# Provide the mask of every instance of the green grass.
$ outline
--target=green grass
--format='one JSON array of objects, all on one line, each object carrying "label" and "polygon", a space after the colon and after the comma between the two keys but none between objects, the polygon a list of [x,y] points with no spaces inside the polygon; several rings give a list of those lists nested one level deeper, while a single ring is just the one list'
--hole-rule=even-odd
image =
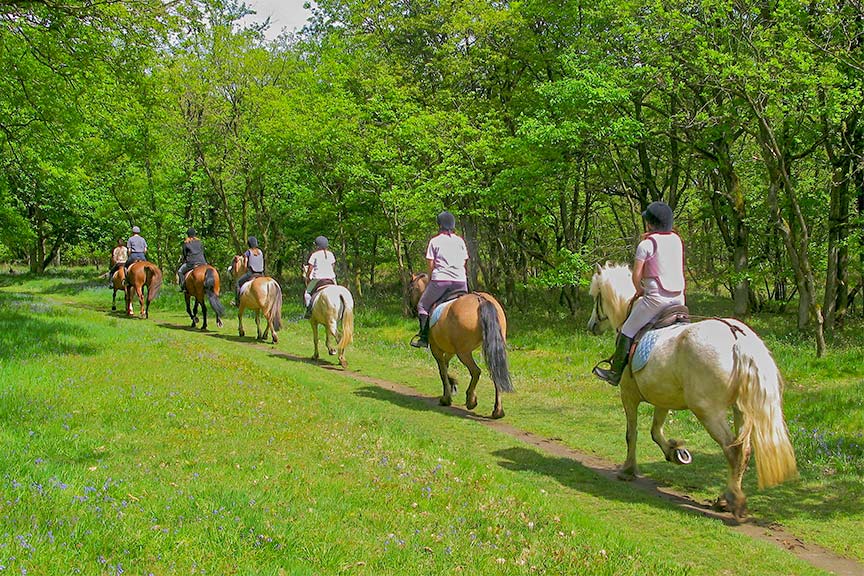
[{"label": "green grass", "polygon": [[[477,423],[303,360],[312,351],[308,323],[290,321],[301,314],[298,298],[286,293],[285,326],[275,349],[237,340],[232,308],[224,328],[203,334],[191,330],[174,286],[166,286],[146,322],[110,313],[110,292],[84,273],[66,276],[0,278],[0,566],[11,573],[158,574],[815,574],[819,572],[777,548],[746,538],[713,521],[679,510],[624,483],[610,482],[575,462],[556,458]],[[801,538],[861,559],[861,419],[861,383],[858,341],[815,363],[806,342],[782,339],[782,322],[760,324],[788,379],[786,407],[802,474],[801,482],[760,493],[750,472],[746,487],[754,513],[789,527]],[[517,393],[503,398],[508,423],[617,462],[623,458],[623,413],[614,390],[589,378],[591,365],[611,348],[611,339],[588,337],[582,320],[531,311],[511,314],[511,361]],[[432,357],[406,346],[415,324],[398,316],[393,302],[358,308],[356,343],[347,353],[351,370],[409,385],[431,398],[441,393]],[[696,460],[690,468],[667,465],[649,439],[647,418],[641,420],[640,461],[644,473],[697,498],[714,498],[722,489],[726,472],[718,449],[689,413],[674,413],[668,430],[687,439]],[[478,389],[481,414],[491,413],[493,392],[485,374]]]}]

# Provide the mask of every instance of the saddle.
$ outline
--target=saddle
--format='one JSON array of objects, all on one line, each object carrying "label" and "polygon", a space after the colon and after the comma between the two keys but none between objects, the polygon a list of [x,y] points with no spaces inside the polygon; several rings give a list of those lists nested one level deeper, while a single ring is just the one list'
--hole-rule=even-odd
[{"label": "saddle", "polygon": [[322,279],[318,280],[317,284],[313,292],[311,293],[313,297],[325,287],[330,286],[337,285],[334,279]]},{"label": "saddle", "polygon": [[440,318],[446,308],[454,301],[463,296],[468,294],[469,292],[462,290],[450,290],[452,291],[445,292],[443,296],[432,305],[429,318],[429,327],[433,326]]},{"label": "saddle", "polygon": [[677,330],[672,327],[682,327],[690,323],[689,311],[685,305],[673,305],[661,311],[654,321],[643,327],[635,336],[629,352],[630,366],[634,373],[640,370],[646,365],[653,350],[658,341],[662,339],[666,331],[660,332],[661,329],[668,328],[672,330]]}]

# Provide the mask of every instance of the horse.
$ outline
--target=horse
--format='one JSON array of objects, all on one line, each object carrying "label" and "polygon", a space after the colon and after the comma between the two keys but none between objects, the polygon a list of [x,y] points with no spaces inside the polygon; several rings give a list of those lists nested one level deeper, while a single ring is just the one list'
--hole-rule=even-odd
[{"label": "horse", "polygon": [[[354,305],[353,297],[346,287],[336,285],[328,285],[321,289],[314,295],[310,319],[313,335],[314,348],[313,359],[319,359],[318,335],[318,324],[324,325],[326,329],[325,343],[330,355],[338,355],[339,363],[343,368],[347,368],[347,362],[345,358],[345,349],[353,341]],[[340,339],[338,333],[338,324],[341,320],[342,335]],[[331,340],[337,344],[335,349]]]},{"label": "horse", "polygon": [[[687,465],[693,460],[680,441],[666,438],[662,430],[668,411],[687,409],[692,412],[722,449],[728,463],[728,477],[725,492],[715,501],[715,507],[728,510],[739,520],[746,514],[746,497],[742,489],[742,479],[751,455],[751,441],[757,464],[759,489],[773,486],[797,476],[796,460],[782,412],[782,378],[774,359],[762,340],[745,324],[733,318],[711,318],[681,327],[666,336],[660,335],[645,366],[634,373],[630,364],[624,371],[620,384],[620,394],[627,420],[626,431],[627,457],[617,476],[623,480],[632,480],[639,471],[636,463],[637,407],[643,401],[655,405],[651,436],[662,451],[667,461]],[[588,325],[589,331],[596,335],[609,328],[620,329],[627,317],[629,304],[635,293],[629,266],[607,263],[605,267],[597,266],[590,285],[594,306]],[[728,409],[732,407],[735,435],[729,425]]]},{"label": "horse", "polygon": [[[192,328],[198,325],[198,308],[200,303],[203,316],[202,330],[207,329],[207,301],[212,309],[216,316],[216,321],[218,328],[223,326],[221,318],[226,312],[219,298],[220,288],[220,278],[216,268],[208,264],[201,264],[186,273],[182,281],[185,287],[184,293],[187,313],[192,321]],[[195,299],[194,308],[190,308],[191,297]]]},{"label": "horse", "polygon": [[[140,307],[140,317],[149,319],[149,305],[157,297],[162,285],[162,271],[151,262],[142,260],[134,262],[126,269],[125,274],[126,285],[125,294],[126,307],[128,316],[134,315],[133,304],[133,291],[138,296]],[[145,285],[147,289],[146,307],[143,292]]]},{"label": "horse", "polygon": [[118,291],[125,291],[125,285],[126,271],[125,267],[121,264],[114,273],[111,278],[112,288],[113,291],[112,296],[112,311],[116,311],[116,295]]},{"label": "horse", "polygon": [[429,282],[429,276],[425,273],[413,273],[410,280],[407,291],[407,299],[409,306],[409,311],[413,317],[417,317],[417,308],[419,301]]},{"label": "horse", "polygon": [[[246,282],[241,291],[238,304],[238,332],[240,337],[245,336],[242,321],[246,309],[255,311],[255,320],[257,331],[257,339],[262,340],[266,339],[269,331],[272,338],[272,343],[276,344],[278,340],[277,332],[281,329],[282,292],[278,282],[273,278],[265,276],[259,276]],[[238,279],[246,272],[245,260],[242,255],[235,255],[228,270],[233,278]],[[262,311],[267,322],[263,335],[260,326],[260,318]]]},{"label": "horse", "polygon": [[[500,303],[490,294],[481,292],[471,292],[456,299],[442,310],[439,318],[430,326],[428,339],[430,349],[437,363],[444,392],[439,401],[439,405],[448,406],[452,404],[452,393],[456,388],[456,380],[449,373],[449,364],[454,354],[469,371],[471,378],[466,394],[466,409],[473,410],[477,405],[476,388],[481,372],[473,357],[473,351],[482,345],[483,354],[495,388],[495,401],[491,418],[498,419],[504,416],[500,392],[514,392],[510,375],[506,347],[506,316]],[[409,294],[418,289],[421,295],[429,281],[424,273],[412,278]]]}]

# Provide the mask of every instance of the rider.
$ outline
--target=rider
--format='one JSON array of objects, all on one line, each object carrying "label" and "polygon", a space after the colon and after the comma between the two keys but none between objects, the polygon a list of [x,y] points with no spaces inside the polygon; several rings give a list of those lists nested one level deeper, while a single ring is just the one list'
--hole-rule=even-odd
[{"label": "rider", "polygon": [[247,241],[248,248],[244,255],[244,262],[246,269],[246,273],[242,276],[237,281],[235,306],[239,306],[241,287],[248,281],[254,277],[264,275],[265,265],[264,253],[258,246],[258,242],[256,237],[250,236]]},{"label": "rider", "polygon": [[455,233],[456,224],[454,215],[445,210],[436,217],[440,233],[429,241],[426,253],[430,280],[417,305],[420,330],[410,343],[412,347],[423,348],[428,347],[429,317],[431,307],[445,294],[459,291],[468,292],[467,284],[466,263],[469,257],[466,245],[463,239]]},{"label": "rider", "polygon": [[187,231],[187,236],[183,242],[181,249],[181,265],[177,272],[179,288],[181,292],[185,291],[185,276],[187,272],[200,265],[207,264],[204,254],[202,243],[196,235],[195,229],[191,227]]},{"label": "rider", "polygon": [[109,285],[112,283],[113,276],[117,269],[127,261],[128,255],[128,250],[122,238],[118,238],[117,242],[117,246],[113,249],[111,257],[111,266],[108,275],[109,281]]},{"label": "rider", "polygon": [[305,275],[306,287],[304,294],[304,300],[306,307],[304,318],[311,318],[312,303],[313,301],[312,296],[319,284],[326,280],[336,283],[336,275],[334,267],[336,262],[335,255],[328,249],[329,243],[328,239],[323,236],[317,236],[314,242],[316,249],[310,256],[307,262]]},{"label": "rider", "polygon": [[145,239],[140,234],[140,228],[137,226],[132,226],[132,235],[127,241],[128,257],[124,265],[124,266],[127,271],[130,265],[137,261],[146,261],[147,243]]},{"label": "rider", "polygon": [[652,202],[642,214],[647,231],[637,246],[632,274],[632,280],[639,298],[632,306],[632,310],[622,327],[616,343],[616,349],[611,361],[611,369],[594,368],[594,374],[614,386],[618,385],[629,358],[629,353],[632,342],[639,330],[653,320],[661,310],[671,305],[685,305],[684,250],[682,240],[673,229],[673,211],[665,202]]}]

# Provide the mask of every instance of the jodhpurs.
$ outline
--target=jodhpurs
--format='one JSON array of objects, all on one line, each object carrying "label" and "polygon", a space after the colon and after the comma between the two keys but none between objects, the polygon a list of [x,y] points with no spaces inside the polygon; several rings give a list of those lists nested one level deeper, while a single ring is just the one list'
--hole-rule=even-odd
[{"label": "jodhpurs", "polygon": [[685,305],[685,298],[683,292],[676,295],[663,295],[656,293],[646,293],[636,301],[630,314],[621,328],[621,333],[628,338],[633,338],[638,332],[643,327],[654,319],[661,310],[671,305]]},{"label": "jodhpurs", "polygon": [[418,312],[418,317],[428,316],[433,305],[448,293],[459,291],[468,291],[467,286],[467,281],[446,281],[438,280],[430,282],[419,300],[417,308]]}]

